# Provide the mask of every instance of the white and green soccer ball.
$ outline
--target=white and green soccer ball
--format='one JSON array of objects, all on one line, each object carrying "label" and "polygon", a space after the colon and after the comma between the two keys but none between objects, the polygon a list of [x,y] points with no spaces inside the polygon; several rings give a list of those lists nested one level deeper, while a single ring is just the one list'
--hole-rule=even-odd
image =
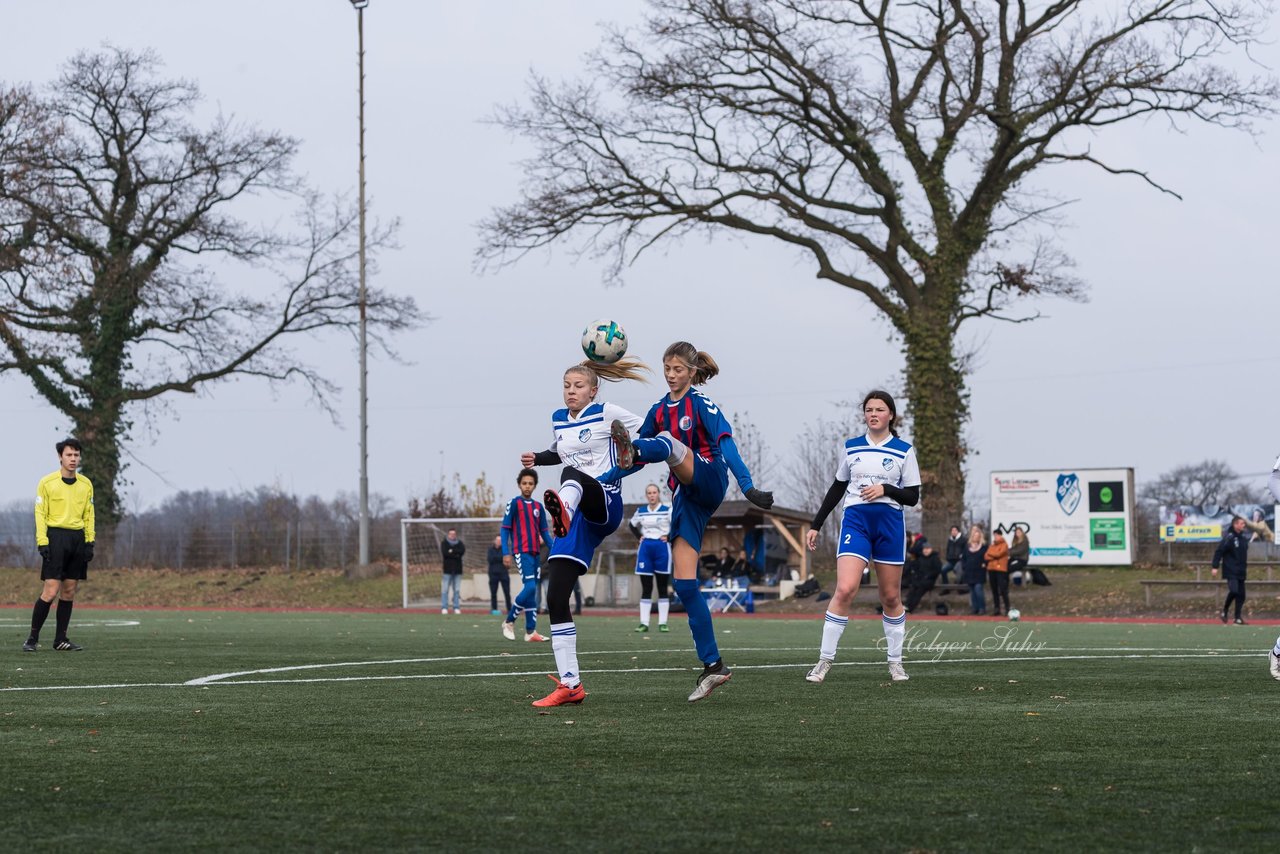
[{"label": "white and green soccer ball", "polygon": [[1015,622],[1019,621],[1021,616],[1020,611],[1016,608],[1008,610],[1007,617],[1010,622]]},{"label": "white and green soccer ball", "polygon": [[588,359],[594,362],[609,364],[615,363],[625,355],[628,343],[627,335],[622,326],[611,320],[603,319],[594,321],[585,327],[581,341],[583,350]]}]

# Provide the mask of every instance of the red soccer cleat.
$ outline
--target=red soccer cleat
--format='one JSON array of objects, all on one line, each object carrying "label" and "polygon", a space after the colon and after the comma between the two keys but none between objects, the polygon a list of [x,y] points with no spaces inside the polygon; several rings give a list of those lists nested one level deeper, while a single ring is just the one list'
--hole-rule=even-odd
[{"label": "red soccer cleat", "polygon": [[576,686],[570,687],[563,684],[554,676],[548,674],[548,678],[556,683],[556,688],[548,695],[542,699],[533,702],[532,706],[542,708],[571,704],[576,705],[582,703],[586,695],[584,687],[581,683]]},{"label": "red soccer cleat", "polygon": [[551,639],[541,635],[536,630],[526,634],[524,640],[527,642],[547,642]]},{"label": "red soccer cleat", "polygon": [[544,504],[552,523],[553,535],[557,538],[565,536],[569,529],[571,519],[558,494],[555,489],[547,489],[544,494]]}]

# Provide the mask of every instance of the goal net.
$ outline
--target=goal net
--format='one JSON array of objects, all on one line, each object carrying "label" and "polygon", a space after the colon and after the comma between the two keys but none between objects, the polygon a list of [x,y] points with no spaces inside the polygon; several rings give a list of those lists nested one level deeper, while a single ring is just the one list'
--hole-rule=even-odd
[{"label": "goal net", "polygon": [[[421,605],[440,598],[442,569],[441,543],[451,529],[457,530],[457,538],[465,544],[463,559],[463,594],[466,599],[474,575],[487,575],[487,551],[501,533],[502,518],[401,518],[401,549],[403,606],[407,608]],[[486,584],[482,597],[487,601],[489,591]]]}]

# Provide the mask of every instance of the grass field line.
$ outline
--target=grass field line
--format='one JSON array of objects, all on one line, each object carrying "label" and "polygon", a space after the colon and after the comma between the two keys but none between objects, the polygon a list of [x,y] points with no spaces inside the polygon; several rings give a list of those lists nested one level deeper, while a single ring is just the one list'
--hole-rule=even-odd
[{"label": "grass field line", "polygon": [[[545,668],[526,671],[487,671],[463,673],[398,674],[294,678],[288,679],[246,679],[241,677],[336,667],[432,663],[447,661],[474,661],[499,658],[534,657],[534,653],[518,656],[500,655],[460,656],[351,662],[337,662],[262,669],[210,675],[182,682],[160,683],[112,683],[77,685],[0,687],[1,693],[79,690],[108,690],[134,688],[210,687],[228,685],[304,684],[319,683],[522,677],[544,675]],[[1123,653],[1084,655],[1033,655],[913,658],[905,659],[909,665],[1109,660],[1230,658],[1265,658],[1266,652],[1230,650],[1215,650],[1140,652],[1130,650]],[[691,671],[691,666],[639,667],[583,670],[593,675],[610,675]],[[808,661],[797,663],[735,664],[734,670],[802,669],[811,666]],[[884,667],[884,660],[834,662],[839,667]],[[753,650],[764,652],[796,651],[798,648],[769,648]],[[631,654],[615,651],[597,654]]]},{"label": "grass field line", "polygon": [[[76,628],[94,628],[107,627],[111,628],[139,626],[141,621],[121,619],[77,621]],[[0,629],[21,629],[25,630],[30,628],[30,620],[18,622],[0,621]]]}]

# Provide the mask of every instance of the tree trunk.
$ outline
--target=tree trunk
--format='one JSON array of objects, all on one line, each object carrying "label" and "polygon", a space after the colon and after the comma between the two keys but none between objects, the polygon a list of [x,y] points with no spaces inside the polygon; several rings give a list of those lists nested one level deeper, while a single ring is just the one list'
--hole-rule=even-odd
[{"label": "tree trunk", "polygon": [[969,404],[964,374],[958,365],[954,350],[955,338],[948,317],[923,307],[908,318],[904,334],[906,394],[912,425],[912,441],[916,450],[922,478],[923,533],[936,548],[941,548],[951,525],[963,525],[965,483],[963,465],[966,449],[962,440],[962,432],[968,420]]},{"label": "tree trunk", "polygon": [[120,494],[122,468],[120,447],[125,430],[119,410],[91,408],[77,414],[75,424],[76,436],[84,446],[84,473],[93,483],[95,519],[99,540],[104,548],[99,551],[107,551],[116,525],[123,515]]}]

